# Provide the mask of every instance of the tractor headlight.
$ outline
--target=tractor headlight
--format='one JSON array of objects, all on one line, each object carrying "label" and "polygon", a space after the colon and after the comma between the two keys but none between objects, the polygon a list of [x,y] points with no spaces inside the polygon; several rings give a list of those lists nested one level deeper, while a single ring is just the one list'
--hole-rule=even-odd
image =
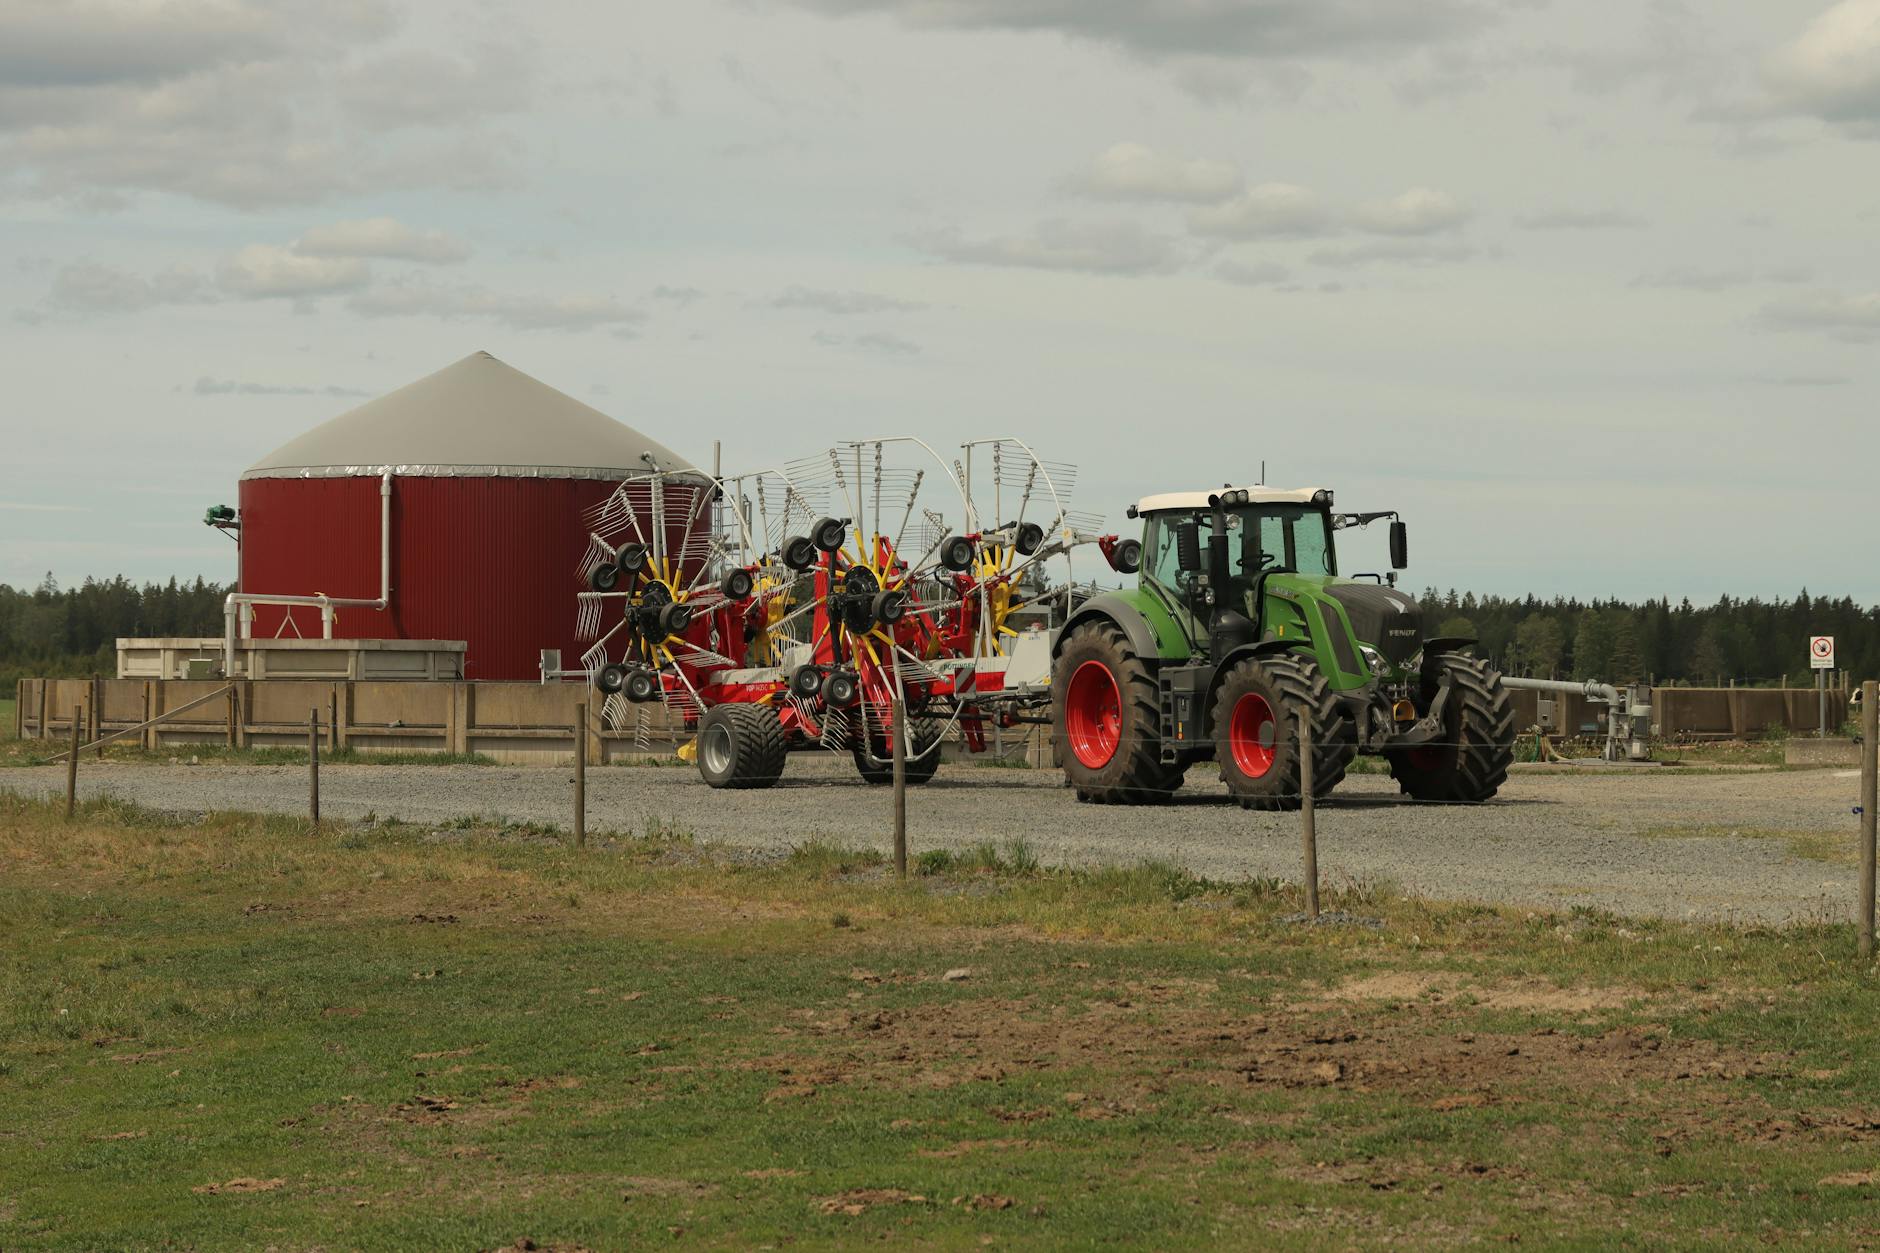
[{"label": "tractor headlight", "polygon": [[1359,650],[1368,668],[1373,675],[1382,676],[1390,670],[1390,666],[1378,650],[1367,644],[1359,644]]}]

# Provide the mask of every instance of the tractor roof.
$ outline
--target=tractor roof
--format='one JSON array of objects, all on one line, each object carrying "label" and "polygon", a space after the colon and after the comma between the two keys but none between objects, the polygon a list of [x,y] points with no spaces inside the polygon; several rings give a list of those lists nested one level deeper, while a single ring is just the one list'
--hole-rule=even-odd
[{"label": "tractor roof", "polygon": [[1198,491],[1164,493],[1143,498],[1136,505],[1136,513],[1143,514],[1158,511],[1191,511],[1209,508],[1209,497],[1226,491],[1245,492],[1249,504],[1313,504],[1315,495],[1323,490],[1328,504],[1330,499],[1330,490],[1314,488],[1289,489],[1275,488],[1262,485],[1253,485],[1242,488],[1223,488]]}]

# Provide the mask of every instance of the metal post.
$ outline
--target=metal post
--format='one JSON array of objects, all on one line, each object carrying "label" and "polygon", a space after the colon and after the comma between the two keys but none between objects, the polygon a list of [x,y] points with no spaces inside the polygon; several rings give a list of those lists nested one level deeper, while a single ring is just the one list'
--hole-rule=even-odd
[{"label": "metal post", "polygon": [[587,748],[587,702],[579,702],[576,706],[574,737],[574,824],[575,842],[578,849],[586,846],[585,809],[585,772]]},{"label": "metal post", "polygon": [[231,680],[227,689],[227,746],[230,750],[237,746],[237,697],[235,683]]},{"label": "metal post", "polygon": [[906,762],[907,734],[905,701],[898,690],[892,702],[893,761],[893,847],[897,877],[904,880],[907,875],[906,800]]},{"label": "metal post", "polygon": [[1827,728],[1827,672],[1823,670],[1816,670],[1817,681],[1819,717],[1818,738],[1826,738]]},{"label": "metal post", "polygon": [[1862,803],[1859,938],[1858,950],[1861,960],[1871,960],[1874,951],[1876,871],[1876,821],[1880,807],[1880,683],[1870,679],[1862,684],[1861,799]]},{"label": "metal post", "polygon": [[308,736],[309,759],[310,817],[312,824],[317,827],[320,821],[318,711],[316,707],[310,709]]},{"label": "metal post", "polygon": [[37,738],[43,740],[50,737],[48,722],[49,692],[50,680],[43,678],[38,681],[38,715]]},{"label": "metal post", "polygon": [[337,690],[330,692],[329,702],[328,747],[330,752],[337,752],[340,747],[338,740],[338,699]]},{"label": "metal post", "polygon": [[83,705],[74,705],[72,712],[71,744],[67,759],[67,779],[65,813],[65,821],[70,822],[74,817],[76,797],[77,766],[81,741],[81,725],[83,721]]},{"label": "metal post", "polygon": [[91,703],[89,725],[89,737],[97,743],[96,756],[101,762],[105,757],[105,747],[102,741],[102,713],[103,697],[102,680],[95,672],[91,682]]},{"label": "metal post", "polygon": [[1309,710],[1302,709],[1298,715],[1302,829],[1307,916],[1315,920],[1319,915],[1319,883],[1316,842],[1312,738],[1312,728]]}]

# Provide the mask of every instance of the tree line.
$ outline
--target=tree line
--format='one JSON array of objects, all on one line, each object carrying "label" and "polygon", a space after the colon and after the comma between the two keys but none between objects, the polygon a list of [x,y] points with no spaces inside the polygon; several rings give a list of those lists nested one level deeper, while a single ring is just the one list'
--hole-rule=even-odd
[{"label": "tree line", "polygon": [[1705,607],[1661,598],[1644,602],[1517,599],[1428,590],[1421,597],[1427,629],[1435,634],[1473,637],[1504,673],[1531,677],[1692,686],[1811,686],[1814,681],[1806,654],[1809,636],[1835,636],[1837,668],[1850,671],[1856,680],[1880,676],[1880,607],[1862,607],[1849,598],[1814,598],[1805,591],[1790,600],[1724,597]]},{"label": "tree line", "polygon": [[[1813,598],[1805,591],[1789,600],[1724,597],[1704,607],[1689,602],[1511,598],[1429,589],[1420,596],[1429,633],[1478,638],[1482,652],[1507,673],[1547,678],[1694,685],[1810,685],[1805,643],[1812,634],[1836,636],[1838,665],[1860,678],[1880,675],[1880,607],[1862,607],[1849,598]],[[220,636],[225,585],[203,581],[135,584],[121,576],[62,589],[50,574],[33,590],[0,584],[0,692],[7,692],[18,677],[116,674],[115,642],[118,637]]]},{"label": "tree line", "polygon": [[230,587],[205,581],[135,584],[121,576],[108,580],[86,579],[81,586],[62,589],[49,573],[37,588],[28,590],[0,583],[0,696],[10,697],[18,677],[115,676],[118,637],[220,637],[223,627],[223,601]]}]

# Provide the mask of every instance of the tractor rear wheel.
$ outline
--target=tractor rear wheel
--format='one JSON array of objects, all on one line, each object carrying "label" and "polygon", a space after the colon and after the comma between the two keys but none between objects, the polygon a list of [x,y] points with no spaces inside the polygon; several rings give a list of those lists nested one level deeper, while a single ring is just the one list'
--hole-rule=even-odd
[{"label": "tractor rear wheel", "polygon": [[1053,723],[1060,762],[1080,802],[1141,804],[1163,802],[1182,784],[1183,766],[1162,763],[1155,676],[1117,625],[1104,619],[1083,624],[1066,635],[1052,675]]},{"label": "tractor rear wheel", "polygon": [[1444,743],[1385,751],[1392,775],[1403,792],[1416,800],[1455,803],[1480,803],[1493,797],[1506,777],[1513,758],[1514,718],[1512,702],[1498,672],[1491,669],[1485,661],[1457,653],[1444,653],[1424,663],[1419,713],[1428,709],[1445,685],[1450,691],[1444,714]]},{"label": "tractor rear wheel", "polygon": [[1342,713],[1324,674],[1312,659],[1296,654],[1271,654],[1239,661],[1219,680],[1212,713],[1217,762],[1231,798],[1246,809],[1298,809],[1302,798],[1299,723],[1300,712],[1309,712],[1313,731],[1313,796],[1322,798],[1338,785],[1355,753],[1354,729]]},{"label": "tractor rear wheel", "polygon": [[[941,752],[937,745],[941,737],[941,724],[931,719],[915,718],[908,720],[909,738],[904,770],[905,781],[910,786],[925,784],[933,778],[940,764]],[[868,742],[858,735],[851,748],[860,778],[872,785],[891,785],[893,781],[892,750],[883,736],[870,736]],[[869,760],[871,751],[875,760]]]},{"label": "tractor rear wheel", "polygon": [[712,788],[753,789],[772,787],[782,775],[788,746],[776,712],[768,706],[749,704],[723,704],[709,708],[699,720],[697,738],[697,764],[701,775]]}]

